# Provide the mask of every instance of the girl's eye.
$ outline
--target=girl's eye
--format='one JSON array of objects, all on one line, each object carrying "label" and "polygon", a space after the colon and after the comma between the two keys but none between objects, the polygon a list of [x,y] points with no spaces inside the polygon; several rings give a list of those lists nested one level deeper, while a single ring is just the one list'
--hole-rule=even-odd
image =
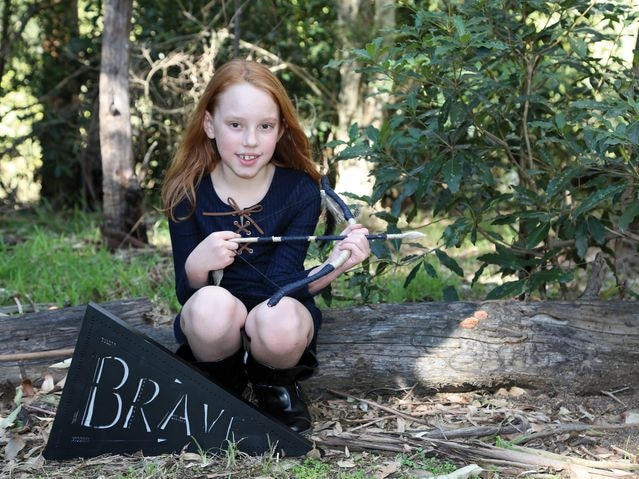
[{"label": "girl's eye", "polygon": [[240,124],[237,122],[230,122],[229,125],[230,126],[233,128],[239,128]]},{"label": "girl's eye", "polygon": [[262,124],[262,129],[266,130],[274,128],[274,126],[273,124],[265,123],[266,124]]}]

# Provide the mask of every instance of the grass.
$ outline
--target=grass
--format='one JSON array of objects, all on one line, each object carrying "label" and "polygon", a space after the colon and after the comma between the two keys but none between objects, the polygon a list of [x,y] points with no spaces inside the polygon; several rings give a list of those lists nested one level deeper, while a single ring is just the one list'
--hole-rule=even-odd
[{"label": "grass", "polygon": [[[44,206],[1,216],[0,241],[0,307],[21,304],[54,304],[60,307],[85,304],[90,301],[102,302],[126,298],[149,297],[162,312],[173,313],[180,308],[175,298],[169,236],[166,220],[161,216],[147,218],[150,246],[144,249],[121,250],[115,253],[107,252],[102,243],[100,229],[100,214],[79,211],[57,212]],[[360,302],[402,302],[443,300],[446,289],[453,287],[467,296],[474,293],[464,285],[463,279],[441,268],[435,259],[430,263],[438,273],[435,278],[421,269],[409,286],[403,285],[411,265],[390,268],[379,277],[363,273],[362,269],[351,272],[334,281],[332,288],[332,300],[318,298],[319,307],[338,307]],[[315,265],[320,261],[312,247],[308,262]],[[377,267],[373,257],[369,268],[372,272]]]},{"label": "grass", "polygon": [[[127,250],[111,253],[102,245],[98,215],[74,211],[68,219],[45,208],[15,214],[3,219],[0,234],[0,305],[6,306],[21,303],[44,303],[66,306],[84,304],[90,301],[101,302],[125,298],[148,297],[164,309],[176,309],[170,253],[165,247],[152,247],[142,250]],[[153,233],[158,245],[163,245],[162,232],[156,229]]]},{"label": "grass", "polygon": [[[333,458],[321,459],[312,457],[284,459],[266,455],[258,457],[242,455],[230,466],[225,465],[226,459],[223,454],[208,456],[206,462],[199,460],[195,454],[148,457],[104,457],[73,465],[62,463],[47,463],[36,473],[27,477],[77,479],[87,477],[96,477],[126,479],[172,479],[185,477],[194,478],[225,478],[229,479],[244,478],[277,479],[369,479],[373,477],[386,477],[394,479],[416,479],[450,473],[460,468],[451,463],[419,454],[420,459],[411,459],[408,464],[403,462],[407,456],[405,454],[394,456],[374,456],[364,453],[352,454],[346,461]],[[386,470],[389,464],[393,465],[393,473],[379,473]],[[495,479],[499,479],[500,475],[496,473],[489,476]]]}]

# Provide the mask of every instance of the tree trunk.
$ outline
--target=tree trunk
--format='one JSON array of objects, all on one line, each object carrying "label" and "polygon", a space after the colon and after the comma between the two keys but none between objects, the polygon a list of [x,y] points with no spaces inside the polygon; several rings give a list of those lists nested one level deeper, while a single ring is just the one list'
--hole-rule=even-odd
[{"label": "tree trunk", "polygon": [[[332,389],[352,391],[417,386],[421,389],[456,390],[482,389],[513,385],[543,390],[550,393],[568,390],[579,393],[599,392],[626,386],[639,389],[639,310],[636,302],[603,301],[553,302],[442,302],[375,305],[326,310],[319,338],[318,351],[320,370],[304,384],[310,393]],[[20,380],[20,363],[30,379],[34,380],[48,373],[59,380],[67,371],[47,368],[52,364],[70,356],[68,349],[75,346],[84,306],[4,318],[0,338],[0,382]],[[152,305],[147,299],[103,304],[107,310],[173,351],[175,346],[171,327],[152,327]]]},{"label": "tree trunk", "polygon": [[[340,66],[340,86],[338,116],[338,125],[335,138],[344,141],[349,141],[349,128],[356,123],[361,127],[372,125],[380,127],[384,113],[383,106],[387,98],[377,93],[381,78],[363,78],[361,73],[356,71],[356,65],[349,62]],[[384,29],[395,27],[395,8],[393,0],[375,0],[374,18],[370,19],[370,13],[362,7],[362,0],[341,0],[338,4],[338,32],[345,57],[356,48],[363,48],[366,42],[371,40]],[[361,158],[339,161],[335,190],[339,193],[350,193],[362,196],[371,195],[374,181],[370,174],[373,164]],[[369,218],[374,209],[365,207],[360,217]],[[368,219],[362,221],[372,226]]]},{"label": "tree trunk", "polygon": [[100,136],[103,178],[103,202],[104,220],[103,233],[108,247],[112,249],[125,245],[137,245],[147,242],[146,231],[140,219],[142,213],[140,188],[134,170],[130,116],[128,68],[129,64],[129,37],[132,9],[132,0],[106,0],[104,4],[104,27],[99,88]]}]

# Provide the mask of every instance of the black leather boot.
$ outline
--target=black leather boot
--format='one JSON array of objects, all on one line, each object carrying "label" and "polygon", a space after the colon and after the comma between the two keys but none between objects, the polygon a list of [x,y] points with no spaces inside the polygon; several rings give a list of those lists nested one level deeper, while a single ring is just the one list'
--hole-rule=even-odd
[{"label": "black leather boot", "polygon": [[247,361],[247,369],[248,375],[258,407],[264,412],[287,426],[297,433],[305,433],[311,429],[311,417],[298,381],[310,378],[319,364],[313,352],[306,350],[297,366],[287,369],[275,369],[257,362],[250,354]]},{"label": "black leather boot", "polygon": [[199,369],[216,384],[223,387],[237,397],[242,397],[243,393],[247,386],[248,382],[244,360],[245,352],[242,347],[234,354],[222,360],[213,362],[197,361],[189,345],[185,343],[179,347],[175,354]]}]

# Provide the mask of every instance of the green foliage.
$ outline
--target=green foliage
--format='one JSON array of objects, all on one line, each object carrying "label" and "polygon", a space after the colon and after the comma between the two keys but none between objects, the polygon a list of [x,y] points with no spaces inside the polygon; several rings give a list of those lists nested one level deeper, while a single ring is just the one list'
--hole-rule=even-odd
[{"label": "green foliage", "polygon": [[307,457],[301,462],[295,465],[291,470],[292,476],[288,476],[297,479],[365,479],[371,476],[364,471],[358,468],[348,471],[337,471],[334,465],[311,457]]},{"label": "green foliage", "polygon": [[403,214],[409,222],[424,210],[450,221],[434,253],[442,265],[461,276],[464,272],[447,251],[483,239],[493,244],[493,251],[479,256],[473,282],[485,274],[500,274],[505,282],[488,294],[489,299],[546,293],[548,285],[564,285],[574,277],[575,268],[585,267],[588,248],[597,247],[612,256],[611,240],[627,231],[639,216],[639,156],[639,92],[632,69],[608,48],[606,42],[617,42],[620,31],[636,22],[639,15],[627,2],[545,1],[511,1],[479,0],[467,2],[448,2],[446,9],[431,11],[421,7],[413,9],[412,21],[395,30],[393,43],[377,39],[355,53],[364,73],[385,77],[387,86],[380,93],[391,94],[386,120],[381,127],[353,128],[340,158],[364,157],[374,163],[375,188],[368,201],[372,204],[384,199],[391,207],[384,219],[394,226]]},{"label": "green foliage", "polygon": [[216,67],[233,57],[236,27],[235,23],[239,18],[240,55],[256,58],[268,65],[287,63],[289,67],[277,69],[277,74],[294,100],[305,127],[315,145],[323,145],[331,127],[336,96],[329,86],[338,82],[335,72],[321,69],[335,53],[335,39],[332,27],[335,21],[335,11],[319,1],[297,1],[243,2],[240,16],[236,18],[235,3],[226,1],[192,0],[184,2],[145,0],[134,3],[131,75],[141,80],[131,83],[132,116],[135,127],[134,146],[136,161],[143,176],[142,186],[149,192],[157,193],[165,170],[176,148],[189,115]]},{"label": "green foliage", "polygon": [[85,304],[90,301],[102,302],[122,298],[146,297],[170,306],[175,311],[177,307],[174,290],[171,257],[160,250],[123,251],[115,255],[106,250],[101,241],[97,215],[89,215],[76,211],[72,219],[62,222],[61,218],[45,210],[39,210],[34,214],[3,224],[11,234],[3,230],[0,235],[0,305],[12,305],[16,299],[23,304],[33,303],[50,303],[62,306]]},{"label": "green foliage", "polygon": [[292,471],[295,476],[300,479],[321,479],[330,477],[331,472],[331,468],[330,464],[324,463],[320,460],[308,457],[300,464],[295,466]]},{"label": "green foliage", "polygon": [[[336,10],[320,0],[298,1],[241,2],[242,12],[236,17],[236,4],[227,0],[189,0],[177,2],[165,0],[140,0],[133,3],[130,58],[130,97],[135,171],[150,202],[155,203],[164,172],[178,143],[189,114],[216,66],[233,57],[237,19],[241,41],[240,54],[280,67],[277,72],[294,100],[316,149],[323,147],[334,123],[337,95],[332,86],[339,82],[337,72],[323,68],[337,53],[335,33]],[[18,117],[16,123],[0,122],[0,162],[13,163],[18,147],[36,140],[41,149],[28,157],[31,170],[35,157],[42,185],[41,195],[49,201],[91,209],[101,202],[101,174],[97,105],[101,47],[103,4],[95,0],[82,0],[72,4],[50,0],[31,2],[21,0],[9,2],[0,11],[1,23],[10,29],[2,34],[10,41],[0,54],[0,117]],[[0,176],[0,199],[14,194],[14,185]],[[11,196],[6,203],[18,202]],[[13,126],[19,122],[20,131]]]},{"label": "green foliage", "polygon": [[428,471],[436,476],[450,474],[459,468],[456,465],[450,462],[442,460],[431,456],[427,456],[424,450],[420,449],[416,452],[411,454],[402,454],[399,459],[402,466],[415,470],[419,470]]}]

